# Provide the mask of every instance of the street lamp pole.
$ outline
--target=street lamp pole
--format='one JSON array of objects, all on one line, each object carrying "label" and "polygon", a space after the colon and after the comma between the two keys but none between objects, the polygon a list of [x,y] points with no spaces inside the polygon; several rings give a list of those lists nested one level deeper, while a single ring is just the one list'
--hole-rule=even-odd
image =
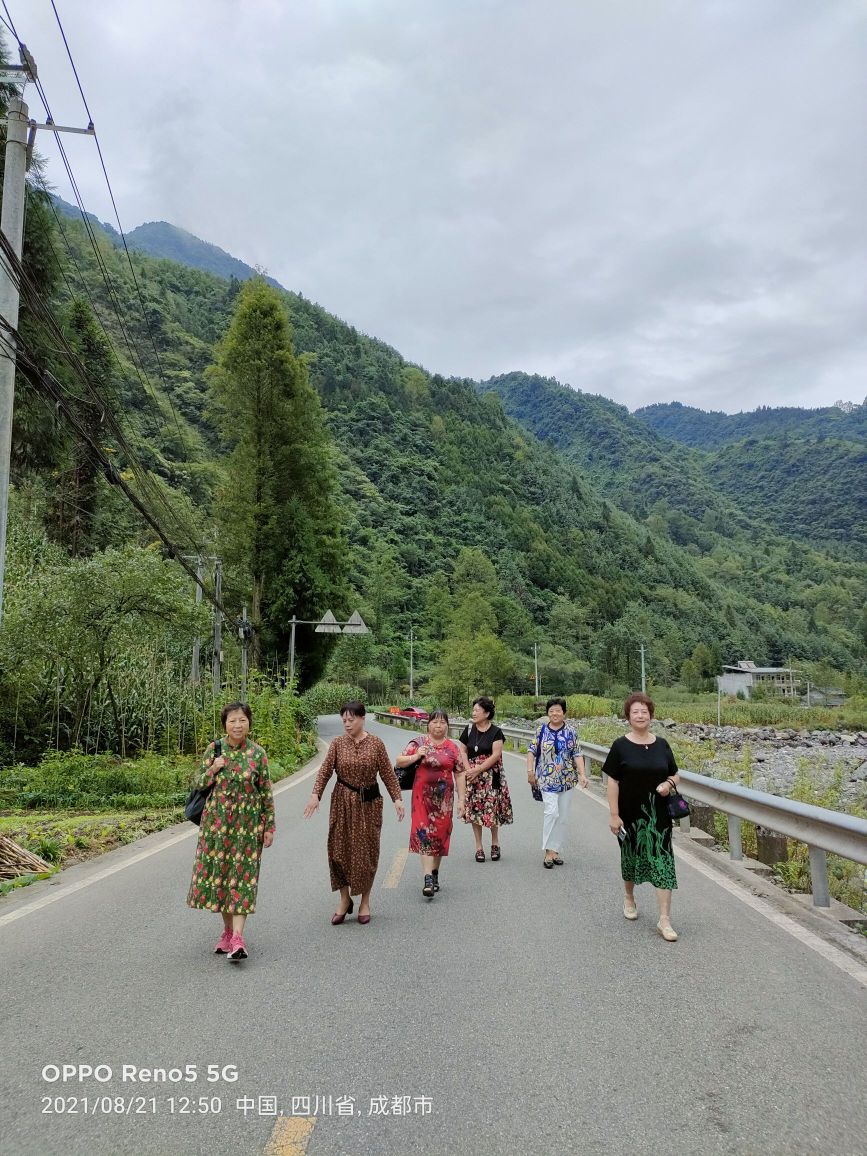
[{"label": "street lamp pole", "polygon": [[358,611],[354,611],[346,622],[338,622],[329,609],[320,620],[301,620],[293,615],[290,624],[290,687],[294,682],[295,660],[295,642],[297,625],[314,625],[316,633],[328,633],[367,634],[369,630]]}]

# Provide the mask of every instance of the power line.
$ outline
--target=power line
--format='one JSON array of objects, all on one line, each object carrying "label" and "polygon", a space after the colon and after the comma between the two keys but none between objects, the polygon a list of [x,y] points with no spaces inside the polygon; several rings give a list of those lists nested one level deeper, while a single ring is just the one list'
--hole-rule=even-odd
[{"label": "power line", "polygon": [[65,388],[57,378],[38,364],[17,331],[0,318],[0,344],[7,353],[17,352],[18,368],[38,393],[52,401],[90,452],[94,460],[98,463],[110,484],[117,486],[160,539],[170,557],[179,564],[202,590],[203,594],[214,607],[230,621],[236,621],[223,604],[205,585],[196,571],[189,566],[182,554],[182,548],[176,545],[138,496],[129,486],[102,448],[96,443],[67,398]]},{"label": "power line", "polygon": [[[108,293],[110,307],[115,316],[133,367],[145,393],[149,395],[157,410],[160,410],[159,401],[147,384],[144,366],[134,348],[126,328],[107,267],[101,253],[70,162],[59,134],[55,134],[57,146],[100,272]],[[152,343],[159,373],[164,389],[164,396],[173,417],[181,443],[186,443],[178,415],[171,398],[169,389],[145,307],[142,294],[121,227],[121,235],[141,308],[144,324]],[[54,118],[41,80],[36,76],[33,81],[46,114],[48,126],[54,125]],[[2,0],[4,10],[9,20],[8,25],[20,48],[24,46],[17,33],[6,3]],[[105,178],[108,184],[108,177],[97,140],[97,146]],[[109,184],[109,192],[117,217],[117,209],[112,190]]]},{"label": "power line", "polygon": [[[141,308],[142,314],[153,349],[160,377],[163,383],[168,401],[178,426],[179,435],[183,438],[177,414],[172,403],[155,339],[147,314],[142,293],[128,247],[98,136],[94,128],[93,136],[120,235]],[[51,0],[52,7],[58,26],[89,122],[89,127],[93,128],[93,119],[55,2]]]},{"label": "power line", "polygon": [[197,535],[181,522],[176,511],[153,480],[150,474],[138,459],[114,413],[111,404],[94,384],[80,358],[70,346],[63,331],[37,287],[17,257],[7,238],[0,231],[0,248],[20,293],[35,319],[42,321],[59,347],[69,367],[83,385],[91,403],[96,405],[102,415],[101,421],[105,423],[127,459],[127,463],[143,492],[150,493],[152,500],[163,506],[178,530],[192,543],[196,543]]}]

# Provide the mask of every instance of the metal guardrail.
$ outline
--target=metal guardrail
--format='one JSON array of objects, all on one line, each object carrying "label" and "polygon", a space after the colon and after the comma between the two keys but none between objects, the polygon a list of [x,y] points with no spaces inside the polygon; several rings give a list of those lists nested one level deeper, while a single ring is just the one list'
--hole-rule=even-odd
[{"label": "metal guardrail", "polygon": [[[730,858],[734,860],[743,860],[741,823],[748,821],[806,844],[808,848],[813,902],[817,907],[829,907],[831,901],[828,880],[827,854],[831,853],[867,866],[867,820],[827,809],[744,787],[737,784],[682,770],[680,774],[682,792],[687,798],[727,814]],[[504,726],[502,730],[508,743],[517,751],[526,746],[536,733],[534,729]],[[581,741],[581,753],[593,764],[603,764],[610,748]],[[379,721],[419,730],[419,721],[383,712],[372,712]],[[466,724],[463,719],[450,723],[450,733],[456,737]],[[688,819],[680,824],[688,830]]]}]

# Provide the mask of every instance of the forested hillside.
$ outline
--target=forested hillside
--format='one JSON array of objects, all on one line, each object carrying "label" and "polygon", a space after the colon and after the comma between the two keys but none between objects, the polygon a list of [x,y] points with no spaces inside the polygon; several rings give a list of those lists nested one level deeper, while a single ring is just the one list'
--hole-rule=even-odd
[{"label": "forested hillside", "polygon": [[832,545],[867,559],[867,443],[846,441],[824,436],[794,437],[786,433],[776,437],[750,438],[724,446],[715,453],[708,455],[707,472],[712,483],[733,500],[761,512],[762,517],[780,532],[815,543]]},{"label": "forested hillside", "polygon": [[[671,682],[697,651],[712,663],[747,656],[761,662],[823,660],[844,671],[864,661],[866,569],[772,535],[707,485],[698,456],[663,441],[610,401],[583,398],[589,411],[579,420],[566,390],[544,382],[522,416],[541,437],[511,421],[491,386],[509,403],[506,379],[488,383],[480,396],[476,383],[429,374],[294,293],[283,293],[294,349],[319,396],[333,443],[317,452],[334,470],[340,526],[333,529],[335,548],[342,541],[348,593],[330,608],[339,616],[359,608],[373,634],[340,639],[328,662],[332,675],[387,691],[406,679],[409,631],[415,632],[417,673],[443,702],[462,703],[473,689],[522,689],[531,677],[533,643],[538,641],[544,685],[592,692],[636,683],[639,644],[646,644],[650,677]],[[237,609],[256,594],[253,572],[238,555],[246,529],[224,518],[238,439],[210,366],[230,366],[232,344],[219,344],[239,318],[240,284],[171,261],[133,254],[138,290],[124,256],[106,232],[95,238],[124,320],[123,332],[82,224],[64,219],[62,244],[55,231],[52,244],[67,277],[51,286],[59,313],[71,318],[79,297],[102,318],[120,363],[106,372],[127,437],[179,521],[235,562],[223,591]],[[26,565],[38,565],[38,525],[68,550],[69,534],[56,532],[57,510],[69,473],[61,463],[40,458],[45,421],[61,424],[22,379],[16,427],[18,506],[28,510]],[[86,555],[153,540],[99,475],[94,509],[79,549]],[[296,610],[298,557],[289,543],[286,557],[267,560],[280,590],[264,621],[274,651],[262,654],[263,663],[286,662],[281,624]],[[302,679],[318,669],[317,651],[298,634]],[[119,468],[124,466],[124,447],[111,443]],[[334,569],[331,590],[343,581]],[[131,348],[143,374],[133,371]]]},{"label": "forested hillside", "polygon": [[[553,445],[590,474],[616,503],[640,519],[654,518],[665,523],[673,541],[705,547],[710,539],[749,544],[761,539],[772,547],[781,536],[803,540],[820,549],[832,549],[835,555],[859,560],[867,558],[867,443],[785,433],[774,437],[745,439],[712,452],[685,447],[606,398],[584,394],[550,379],[515,373],[494,378],[478,387],[498,394],[508,413],[538,437]],[[859,412],[815,411],[842,417],[845,428],[858,429]]]},{"label": "forested hillside", "polygon": [[729,414],[716,411],[708,412],[676,402],[659,403],[636,410],[635,416],[669,438],[697,448],[712,449],[749,437],[761,438],[784,434],[814,438],[823,436],[863,442],[867,437],[867,403],[856,407],[849,413],[835,406],[811,410],[793,407],[759,407],[754,411]]}]

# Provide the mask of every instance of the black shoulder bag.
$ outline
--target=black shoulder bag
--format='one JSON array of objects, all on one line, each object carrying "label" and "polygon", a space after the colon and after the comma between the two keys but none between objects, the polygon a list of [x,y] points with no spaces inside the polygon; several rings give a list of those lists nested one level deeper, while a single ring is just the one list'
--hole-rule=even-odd
[{"label": "black shoulder bag", "polygon": [[[205,788],[194,788],[189,795],[184,810],[185,818],[199,827],[205,804],[213,788],[213,784]],[[214,747],[214,759],[221,757],[222,753],[222,747],[221,740],[216,740]]]},{"label": "black shoulder bag", "polygon": [[424,758],[413,762],[405,767],[401,768],[395,765],[394,769],[401,791],[411,791],[413,788],[417,769]]}]

